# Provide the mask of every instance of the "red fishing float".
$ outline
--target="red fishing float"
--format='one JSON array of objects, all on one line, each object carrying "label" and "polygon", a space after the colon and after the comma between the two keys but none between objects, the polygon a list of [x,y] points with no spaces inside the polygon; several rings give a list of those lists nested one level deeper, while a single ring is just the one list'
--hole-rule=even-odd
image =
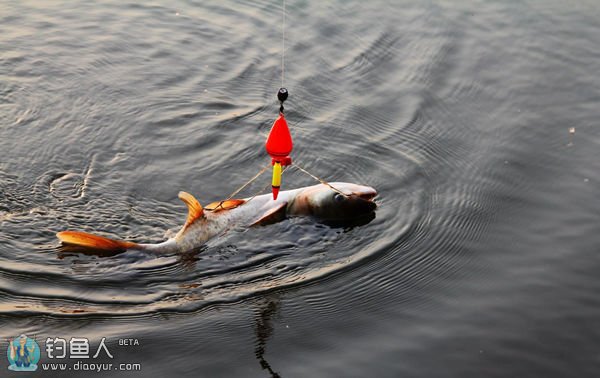
[{"label": "red fishing float", "polygon": [[281,179],[282,167],[290,165],[292,161],[290,154],[293,148],[293,144],[290,132],[284,114],[283,102],[288,98],[288,91],[284,88],[280,88],[278,92],[277,96],[281,104],[280,109],[279,116],[275,121],[266,140],[265,146],[267,153],[271,156],[273,168],[272,187],[273,199],[276,200],[278,195],[281,184]]}]

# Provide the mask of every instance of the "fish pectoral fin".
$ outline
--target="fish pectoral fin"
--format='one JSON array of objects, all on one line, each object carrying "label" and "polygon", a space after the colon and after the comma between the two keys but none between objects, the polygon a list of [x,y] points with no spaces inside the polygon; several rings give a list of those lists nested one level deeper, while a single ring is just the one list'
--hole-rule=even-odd
[{"label": "fish pectoral fin", "polygon": [[253,226],[262,226],[271,224],[276,223],[281,221],[286,218],[287,208],[288,202],[284,202],[276,207],[267,211],[257,220],[250,225]]},{"label": "fish pectoral fin", "polygon": [[124,251],[128,249],[141,248],[141,246],[135,243],[131,242],[115,240],[100,236],[78,231],[64,231],[56,234],[58,238],[63,244],[85,248],[95,250],[118,252]]}]

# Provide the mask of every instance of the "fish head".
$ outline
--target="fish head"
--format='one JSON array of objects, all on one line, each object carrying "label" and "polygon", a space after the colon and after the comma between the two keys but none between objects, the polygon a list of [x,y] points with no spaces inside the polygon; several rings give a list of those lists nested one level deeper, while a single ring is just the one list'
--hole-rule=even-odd
[{"label": "fish head", "polygon": [[297,207],[304,208],[301,213],[313,215],[324,220],[340,220],[351,219],[364,216],[373,213],[377,206],[373,199],[377,195],[377,191],[372,187],[349,183],[331,183],[331,187],[323,184],[312,187],[300,193],[297,199]]}]

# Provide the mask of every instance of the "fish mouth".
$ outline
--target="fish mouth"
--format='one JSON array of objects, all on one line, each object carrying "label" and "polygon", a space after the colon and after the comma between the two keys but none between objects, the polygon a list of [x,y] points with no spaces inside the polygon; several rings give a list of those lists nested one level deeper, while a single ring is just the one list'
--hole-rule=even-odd
[{"label": "fish mouth", "polygon": [[371,202],[377,195],[378,194],[377,191],[373,190],[369,191],[366,191],[357,193],[355,192],[351,193],[355,196],[363,200],[365,200]]},{"label": "fish mouth", "polygon": [[373,212],[377,208],[377,204],[372,200],[377,196],[377,192],[373,190],[374,191],[366,191],[358,193],[353,192],[350,197],[354,199],[354,205],[355,209],[359,209],[359,212],[362,213]]}]

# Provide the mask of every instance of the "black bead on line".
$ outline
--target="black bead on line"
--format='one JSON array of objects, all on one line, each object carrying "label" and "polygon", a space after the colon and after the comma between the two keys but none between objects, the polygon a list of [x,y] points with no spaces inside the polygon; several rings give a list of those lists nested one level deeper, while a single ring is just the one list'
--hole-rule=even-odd
[{"label": "black bead on line", "polygon": [[278,90],[277,97],[280,102],[280,111],[282,114],[284,110],[283,103],[288,97],[289,92],[288,91],[287,89],[282,87]]}]

